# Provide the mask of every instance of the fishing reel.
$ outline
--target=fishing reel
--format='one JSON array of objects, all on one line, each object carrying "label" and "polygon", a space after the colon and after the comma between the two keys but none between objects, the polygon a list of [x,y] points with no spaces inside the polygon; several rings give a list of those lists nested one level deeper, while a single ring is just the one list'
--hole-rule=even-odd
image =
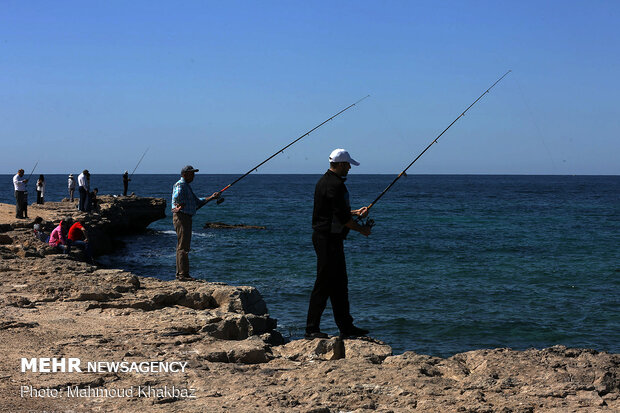
[{"label": "fishing reel", "polygon": [[218,199],[217,197],[216,204],[219,205],[225,201],[225,198],[220,196]]},{"label": "fishing reel", "polygon": [[358,216],[355,219],[356,223],[361,226],[363,227],[367,227],[371,229],[375,225],[375,221],[372,219],[371,218],[367,218],[365,219]]}]

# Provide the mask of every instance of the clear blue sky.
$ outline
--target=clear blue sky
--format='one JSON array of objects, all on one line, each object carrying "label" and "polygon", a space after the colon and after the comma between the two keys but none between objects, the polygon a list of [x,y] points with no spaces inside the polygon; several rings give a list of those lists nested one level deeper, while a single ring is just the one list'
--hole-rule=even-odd
[{"label": "clear blue sky", "polygon": [[398,173],[447,125],[509,68],[513,71],[449,130],[408,173],[541,174],[620,174],[620,1],[182,1],[3,1],[0,7],[0,173],[14,173],[20,166],[28,171],[39,158],[37,173],[69,173],[88,168],[93,174],[132,171],[146,147],[150,148],[137,173],[178,173],[183,164],[191,164],[207,173],[243,173],[295,138],[363,96],[372,96],[327,124],[260,169],[259,173],[321,173],[327,166],[327,157],[333,148],[344,147],[361,163],[355,173]]}]

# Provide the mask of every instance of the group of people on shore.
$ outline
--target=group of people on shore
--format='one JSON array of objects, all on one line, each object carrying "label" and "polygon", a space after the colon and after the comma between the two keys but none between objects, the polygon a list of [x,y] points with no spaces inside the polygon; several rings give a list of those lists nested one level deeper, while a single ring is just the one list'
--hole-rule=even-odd
[{"label": "group of people on shore", "polygon": [[[344,183],[352,165],[360,165],[343,149],[336,149],[329,155],[329,168],[316,184],[312,220],[312,240],[317,259],[317,273],[308,308],[305,337],[310,339],[329,337],[320,330],[320,321],[328,300],[331,301],[335,321],[343,337],[365,336],[369,332],[354,325],[350,310],[348,295],[348,281],[343,243],[351,229],[365,236],[371,235],[371,227],[357,222],[354,217],[365,218],[368,213],[368,208],[351,209],[348,191]],[[199,198],[194,193],[190,185],[199,170],[188,165],[181,169],[181,178],[173,185],[171,210],[173,217],[173,224],[177,236],[176,259],[176,279],[183,281],[195,280],[190,276],[189,258],[192,230],[192,219],[198,210],[212,200],[220,198],[221,192],[216,192],[208,197]],[[71,218],[64,218],[47,239],[46,235],[40,233],[40,221],[35,223],[35,235],[68,254],[74,245],[84,250],[88,258],[92,262],[92,256],[86,230],[82,222],[73,223]],[[78,207],[80,211],[90,212],[92,206],[92,200],[96,198],[97,189],[90,193],[90,173],[85,169],[78,177],[77,183],[80,197]],[[13,179],[15,190],[17,218],[27,217],[26,209],[27,205],[26,184],[29,179],[23,179],[24,171],[20,169]],[[72,173],[68,179],[68,188],[71,201],[73,201],[76,183]],[[123,196],[127,194],[129,178],[127,170],[123,175]]]},{"label": "group of people on shore", "polygon": [[[98,192],[98,188],[90,189],[90,172],[86,169],[78,175],[77,182],[73,174],[68,174],[68,197],[71,202],[75,202],[75,191],[77,186],[79,198],[77,207],[79,211],[87,212],[96,211],[98,208],[98,202],[97,198]],[[21,219],[28,219],[27,209],[28,205],[28,195],[27,184],[30,178],[24,178],[24,169],[20,169],[13,178],[14,193],[16,201],[16,218]],[[36,204],[44,204],[45,200],[45,192],[46,184],[44,175],[40,174],[36,184]],[[123,185],[123,196],[127,196],[128,189],[128,185],[131,180],[127,171],[122,175]]]},{"label": "group of people on shore", "polygon": [[[317,183],[315,189],[312,222],[313,231],[312,240],[317,259],[317,272],[316,279],[310,299],[307,315],[305,337],[309,339],[329,337],[320,330],[320,321],[328,300],[331,300],[334,317],[342,337],[354,337],[367,335],[369,331],[354,325],[350,310],[348,295],[348,281],[343,241],[351,229],[365,236],[371,235],[371,227],[357,223],[354,217],[365,218],[369,208],[351,209],[348,191],[344,183],[352,165],[360,165],[343,149],[335,149],[329,156],[329,168]],[[192,228],[192,218],[196,211],[211,201],[220,197],[221,193],[217,191],[208,197],[200,198],[195,195],[190,185],[199,170],[188,165],[181,169],[181,178],[173,185],[172,202],[173,223],[177,236],[176,259],[176,278],[181,281],[190,281],[194,279],[189,274],[189,256]]]},{"label": "group of people on shore", "polygon": [[88,262],[94,263],[91,247],[84,221],[79,220],[74,222],[71,217],[63,218],[58,225],[53,230],[49,236],[45,232],[43,226],[43,218],[37,216],[34,221],[33,229],[35,237],[41,241],[47,243],[51,246],[56,248],[66,254],[71,252],[72,247],[77,247],[85,253]]}]

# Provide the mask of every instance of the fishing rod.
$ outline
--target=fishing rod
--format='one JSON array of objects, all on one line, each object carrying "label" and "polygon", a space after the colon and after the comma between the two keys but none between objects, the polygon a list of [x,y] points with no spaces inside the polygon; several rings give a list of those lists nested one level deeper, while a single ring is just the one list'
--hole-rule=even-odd
[{"label": "fishing rod", "polygon": [[37,163],[36,161],[35,165],[32,170],[27,180],[29,181],[37,166],[39,162],[39,160],[37,160]]},{"label": "fishing rod", "polygon": [[[438,139],[455,123],[472,107],[484,96],[498,83],[506,76],[512,71],[510,69],[502,76],[481,95],[470,105],[446,128],[412,161],[378,196],[367,208],[369,211],[381,198],[401,177],[406,176],[406,171],[429,149],[433,144],[437,143]],[[363,224],[371,227],[374,225],[374,221],[371,219],[369,219]]]},{"label": "fishing rod", "polygon": [[131,178],[142,161],[147,152],[148,152],[149,148],[147,146],[147,148],[138,162],[136,166],[132,172],[130,176],[130,178]]},{"label": "fishing rod", "polygon": [[[367,95],[361,99],[345,108],[340,111],[326,120],[316,126],[276,152],[266,159],[232,182],[219,191],[220,193],[225,191],[238,182],[247,176],[252,172],[256,170],[261,166],[297,142],[317,129],[323,125],[341,114],[350,108],[356,105],[371,95]],[[225,201],[223,197],[219,197],[216,202],[218,205]]]}]

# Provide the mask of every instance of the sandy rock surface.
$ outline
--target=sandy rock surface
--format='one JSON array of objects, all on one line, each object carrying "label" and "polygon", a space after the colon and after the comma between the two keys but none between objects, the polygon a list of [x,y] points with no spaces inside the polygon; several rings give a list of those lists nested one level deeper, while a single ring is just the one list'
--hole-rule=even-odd
[{"label": "sandy rock surface", "polygon": [[[14,220],[14,205],[0,205],[0,411],[240,412],[523,412],[620,412],[620,355],[558,346],[541,350],[487,349],[458,354],[446,359],[408,352],[394,356],[388,344],[369,338],[340,340],[336,338],[284,342],[259,292],[254,287],[235,287],[219,283],[163,281],[154,278],[138,277],[123,270],[102,268],[82,262],[80,255],[64,256],[36,240],[23,220]],[[135,225],[135,215],[156,217],[162,204],[133,196],[103,204],[101,213],[85,217],[102,236],[100,243],[113,242],[111,234],[132,232],[148,225],[146,217]],[[145,362],[187,363],[182,372],[96,371],[46,373],[21,370],[21,358],[80,358],[83,368],[87,362],[126,362],[128,366]],[[65,215],[78,213],[67,202],[38,212],[29,208],[29,216],[48,214],[43,218],[52,222]]]}]

